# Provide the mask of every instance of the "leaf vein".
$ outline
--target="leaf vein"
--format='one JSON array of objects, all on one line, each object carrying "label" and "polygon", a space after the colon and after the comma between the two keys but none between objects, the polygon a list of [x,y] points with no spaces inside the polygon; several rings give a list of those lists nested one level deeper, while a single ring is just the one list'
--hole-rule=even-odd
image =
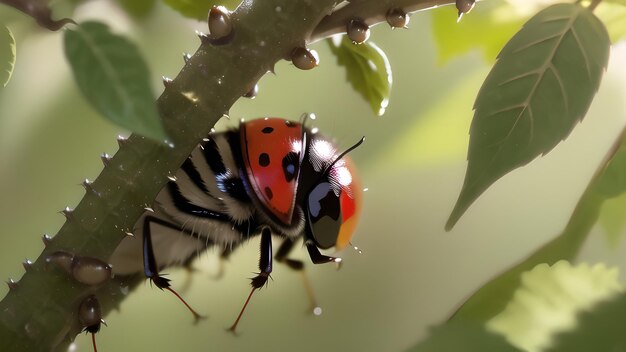
[{"label": "leaf vein", "polygon": [[575,29],[576,28],[572,26],[570,29],[573,36],[576,41],[576,42],[584,60],[585,64],[585,66],[588,78],[591,80],[591,70],[589,60],[583,46],[577,33]]},{"label": "leaf vein", "polygon": [[88,35],[83,29],[81,29],[76,31],[83,39],[92,51],[97,61],[100,62],[100,66],[102,69],[111,80],[114,81],[113,88],[114,94],[118,96],[124,107],[124,110],[129,114],[128,108],[132,105],[124,91],[120,88],[123,84],[122,82],[116,73],[115,69],[111,66],[106,53],[101,50],[94,41],[92,37]]},{"label": "leaf vein", "polygon": [[559,73],[553,63],[550,63],[549,68],[553,73],[559,85],[561,93],[563,97],[565,110],[568,115],[569,113],[569,101],[568,97],[567,92],[565,89],[565,86]]}]

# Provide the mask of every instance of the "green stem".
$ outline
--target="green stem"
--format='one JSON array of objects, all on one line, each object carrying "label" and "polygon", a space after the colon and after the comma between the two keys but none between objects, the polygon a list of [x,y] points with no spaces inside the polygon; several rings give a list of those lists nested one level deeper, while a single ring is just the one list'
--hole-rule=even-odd
[{"label": "green stem", "polygon": [[551,265],[560,260],[572,260],[576,258],[581,248],[597,221],[603,204],[610,197],[598,191],[598,186],[603,180],[603,176],[616,153],[621,149],[626,149],[626,128],[624,128],[598,169],[578,202],[567,225],[560,235],[543,246],[523,261],[493,279],[476,291],[460,308],[451,318],[451,320],[468,319],[486,322],[504,309],[520,285],[522,273],[531,269],[538,264],[545,263]]}]

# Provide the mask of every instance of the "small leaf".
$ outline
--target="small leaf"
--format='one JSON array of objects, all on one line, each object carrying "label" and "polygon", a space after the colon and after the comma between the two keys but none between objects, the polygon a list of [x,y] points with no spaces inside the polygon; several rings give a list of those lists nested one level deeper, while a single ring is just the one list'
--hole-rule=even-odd
[{"label": "small leaf", "polygon": [[554,337],[554,345],[546,351],[553,352],[572,352],[609,351],[613,352],[624,351],[626,347],[626,335],[623,330],[626,325],[626,294],[620,294],[612,299],[598,304],[590,309],[578,315],[578,325],[576,329],[560,334]]},{"label": "small leaf", "polygon": [[117,2],[126,12],[132,16],[137,18],[141,18],[147,16],[153,9],[157,0],[117,0]]},{"label": "small leaf", "polygon": [[155,103],[155,98],[149,82],[149,73],[148,68],[136,46],[125,38],[111,33],[106,25],[98,22],[85,22],[75,29],[66,31],[64,39],[65,53],[71,65],[77,84],[90,103],[102,114],[111,121],[134,132],[159,140],[164,140],[166,136]]},{"label": "small leaf", "polygon": [[453,58],[475,50],[480,50],[485,60],[491,62],[495,59],[498,53],[506,43],[521,27],[523,23],[523,19],[515,15],[515,9],[505,1],[492,2],[486,1],[477,6],[457,24],[458,10],[452,6],[443,6],[431,11],[432,21],[432,30],[437,49],[438,62],[444,64]]},{"label": "small leaf", "polygon": [[529,271],[522,274],[521,285],[516,291],[512,300],[502,312],[487,322],[487,330],[504,335],[511,344],[525,351],[541,351],[550,345],[554,334],[573,329],[576,324],[576,316],[578,312],[588,309],[597,303],[620,293],[623,289],[618,280],[618,268],[609,269],[603,264],[598,264],[591,267],[585,263],[572,267],[568,261],[559,261],[553,265],[541,264]]},{"label": "small leaf", "polygon": [[469,321],[450,322],[433,329],[430,336],[425,340],[407,350],[407,352],[483,352],[487,351],[510,352],[516,352],[521,351],[506,342],[504,338],[496,334],[491,333],[486,330],[483,325],[477,322]]},{"label": "small leaf", "polygon": [[388,105],[392,82],[392,72],[388,59],[383,51],[370,41],[360,44],[354,44],[346,35],[341,38],[335,37],[328,41],[332,52],[336,55],[338,64],[346,68],[347,79],[355,90],[368,102],[375,113],[380,116],[384,114],[385,110]]},{"label": "small leaf", "polygon": [[562,140],[566,138],[574,127],[585,115],[598,88],[602,74],[608,62],[610,42],[604,25],[588,9],[576,4],[558,4],[549,7],[535,15],[509,42],[499,55],[498,60],[483,84],[474,105],[475,112],[470,131],[467,172],[461,193],[446,225],[446,229],[451,229],[465,211],[491,184],[510,171],[526,164],[538,156],[547,153]]},{"label": "small leaf", "polygon": [[190,18],[201,20],[206,20],[210,9],[214,6],[218,6],[219,5],[224,6],[230,10],[234,10],[242,0],[163,0],[166,4],[184,16]]},{"label": "small leaf", "polygon": [[4,26],[0,26],[0,83],[2,86],[6,86],[11,77],[13,71],[16,58],[16,47],[14,38],[11,32],[8,28]]}]

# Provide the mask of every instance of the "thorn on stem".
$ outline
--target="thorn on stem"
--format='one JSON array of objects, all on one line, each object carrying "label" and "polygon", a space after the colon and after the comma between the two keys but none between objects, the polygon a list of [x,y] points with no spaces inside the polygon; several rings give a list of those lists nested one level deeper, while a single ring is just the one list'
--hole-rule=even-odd
[{"label": "thorn on stem", "polygon": [[12,291],[16,290],[19,286],[18,282],[17,282],[10,278],[10,279],[6,282],[10,290]]},{"label": "thorn on stem", "polygon": [[44,234],[42,237],[42,241],[46,247],[47,246],[52,242],[52,237],[47,234]]},{"label": "thorn on stem", "polygon": [[74,209],[73,209],[69,207],[65,207],[60,213],[62,213],[68,221],[73,219],[73,215]]},{"label": "thorn on stem", "polygon": [[22,264],[27,273],[28,272],[33,269],[32,268],[33,262],[31,260],[27,259],[22,263]]},{"label": "thorn on stem", "polygon": [[105,167],[108,166],[112,158],[109,154],[105,153],[104,152],[101,156],[101,161],[102,159],[103,164]]}]

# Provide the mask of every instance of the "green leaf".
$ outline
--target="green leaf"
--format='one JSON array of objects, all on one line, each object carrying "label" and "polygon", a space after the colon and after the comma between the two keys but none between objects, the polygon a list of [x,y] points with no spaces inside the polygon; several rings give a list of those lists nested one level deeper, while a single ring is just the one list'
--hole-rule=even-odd
[{"label": "green leaf", "polygon": [[599,223],[604,231],[607,242],[613,248],[617,247],[621,238],[626,233],[626,193],[606,201],[602,208],[599,219]]},{"label": "green leaf", "polygon": [[623,289],[618,280],[618,271],[616,267],[609,269],[603,264],[598,264],[591,267],[585,263],[572,267],[568,261],[560,261],[552,266],[541,264],[529,271],[522,274],[521,285],[517,290],[512,300],[502,312],[487,322],[487,330],[504,335],[510,343],[519,348],[526,351],[541,351],[550,345],[554,334],[573,329],[576,325],[576,315],[581,311],[588,309],[599,302],[619,294]]},{"label": "green leaf", "polygon": [[516,290],[521,284],[521,277],[523,273],[530,270],[537,265],[544,263],[551,265],[561,260],[571,260],[575,259],[599,218],[601,210],[607,199],[606,195],[597,192],[599,182],[602,178],[613,158],[621,154],[620,149],[626,149],[626,134],[622,134],[601,166],[585,191],[580,198],[564,230],[555,238],[529,256],[524,260],[505,271],[478,289],[459,309],[450,319],[459,320],[467,319],[483,321],[487,321],[502,311],[513,297]]},{"label": "green leaf", "polygon": [[141,18],[147,16],[153,9],[157,0],[117,0],[117,2],[126,12],[132,16],[137,18]]},{"label": "green leaf", "polygon": [[486,61],[492,62],[505,44],[521,27],[524,21],[515,15],[515,10],[509,3],[502,1],[481,2],[468,14],[464,16],[461,21],[457,23],[458,10],[452,6],[443,6],[432,11],[432,31],[436,44],[439,63],[444,64],[453,58],[475,50],[480,50]]},{"label": "green leaf", "polygon": [[173,9],[182,14],[183,16],[200,20],[206,20],[210,9],[214,6],[224,6],[232,11],[238,6],[241,0],[164,0],[165,3]]},{"label": "green leaf", "polygon": [[474,105],[475,112],[470,131],[467,172],[461,193],[446,225],[446,229],[451,229],[465,211],[491,184],[510,171],[526,164],[538,156],[548,152],[569,134],[576,124],[584,117],[598,88],[602,74],[608,62],[610,43],[608,35],[602,23],[587,9],[576,4],[558,4],[549,7],[535,15],[507,44],[500,54],[496,63],[483,84]]},{"label": "green leaf", "polygon": [[561,334],[554,337],[555,343],[546,351],[553,352],[574,352],[607,351],[616,352],[625,350],[626,342],[626,335],[623,330],[626,325],[626,294],[621,294],[608,301],[600,303],[588,311],[581,313],[578,317],[578,325],[576,329]]},{"label": "green leaf", "polygon": [[392,83],[392,72],[388,59],[383,51],[370,41],[362,44],[355,44],[346,36],[342,36],[340,41],[339,37],[335,37],[328,41],[331,50],[337,58],[338,65],[346,67],[347,79],[355,90],[368,102],[375,113],[380,116],[384,114],[385,110],[388,105]]},{"label": "green leaf", "polygon": [[509,352],[514,352],[521,351],[506,342],[502,336],[488,332],[481,323],[470,321],[463,321],[461,322],[451,322],[433,329],[430,336],[426,340],[406,350],[412,352],[482,352],[488,351]]},{"label": "green leaf", "polygon": [[86,22],[72,30],[66,30],[64,39],[65,54],[70,63],[74,76],[79,87],[90,103],[102,114],[111,121],[134,132],[159,140],[164,140],[166,136],[155,103],[155,97],[150,84],[148,68],[135,45],[123,37],[111,33],[106,25],[98,22]]},{"label": "green leaf", "polygon": [[4,26],[0,26],[0,84],[6,86],[11,77],[13,71],[16,58],[16,47],[14,38],[11,32],[8,28]]}]

